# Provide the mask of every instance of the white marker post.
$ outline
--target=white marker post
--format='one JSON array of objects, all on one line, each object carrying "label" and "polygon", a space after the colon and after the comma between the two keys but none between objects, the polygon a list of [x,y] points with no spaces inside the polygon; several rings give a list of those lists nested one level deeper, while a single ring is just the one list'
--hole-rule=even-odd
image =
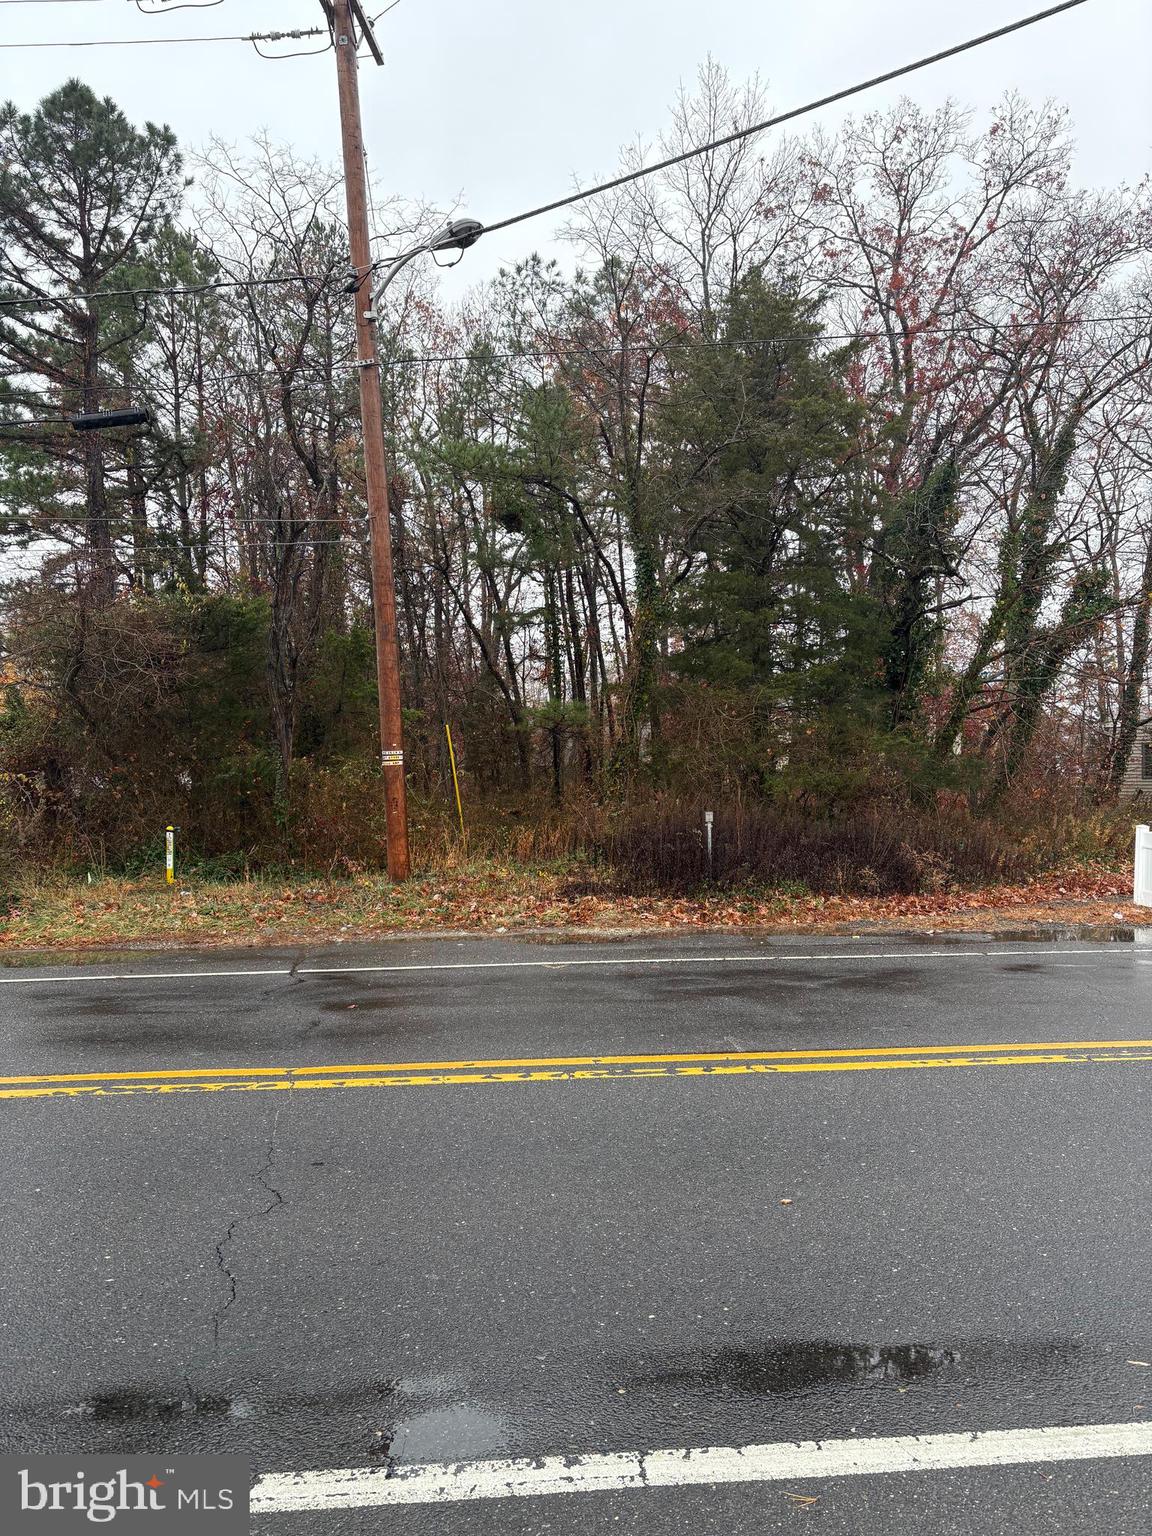
[{"label": "white marker post", "polygon": [[1148,825],[1140,824],[1135,827],[1133,905],[1152,906],[1152,830]]},{"label": "white marker post", "polygon": [[710,882],[713,877],[713,835],[714,813],[710,810],[704,810],[705,847],[708,877]]},{"label": "white marker post", "polygon": [[175,828],[172,824],[166,827],[165,848],[165,858],[166,880],[168,884],[174,883],[175,875]]}]

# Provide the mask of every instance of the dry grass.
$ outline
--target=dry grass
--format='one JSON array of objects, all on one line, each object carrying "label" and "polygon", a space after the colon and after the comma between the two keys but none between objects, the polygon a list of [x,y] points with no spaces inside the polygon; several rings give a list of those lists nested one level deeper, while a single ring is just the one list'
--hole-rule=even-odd
[{"label": "dry grass", "polygon": [[623,896],[609,890],[606,880],[560,865],[517,865],[474,860],[394,888],[377,876],[335,880],[213,882],[189,880],[170,888],[158,880],[101,879],[87,885],[55,878],[30,883],[9,898],[10,912],[0,923],[0,950],[80,949],[132,945],[264,945],[330,941],[413,932],[475,931],[489,934],[529,930],[674,931],[743,928],[792,933],[861,931],[1002,929],[1041,924],[1106,924],[1147,922],[1146,910],[1130,906],[1127,874],[1104,867],[1068,869],[1029,883],[915,896],[862,897],[805,895],[746,889],[694,897]]}]

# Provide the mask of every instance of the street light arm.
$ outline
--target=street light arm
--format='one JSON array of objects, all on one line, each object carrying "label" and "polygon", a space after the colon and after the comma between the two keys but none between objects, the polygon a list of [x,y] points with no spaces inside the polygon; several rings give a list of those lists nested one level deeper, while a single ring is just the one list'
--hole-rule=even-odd
[{"label": "street light arm", "polygon": [[479,221],[468,219],[451,221],[426,240],[408,249],[392,260],[384,270],[382,278],[372,293],[370,309],[365,313],[368,318],[374,313],[381,319],[379,306],[385,292],[393,280],[408,263],[419,255],[444,250],[458,250],[462,252],[477,241],[484,232],[484,227]]},{"label": "street light arm", "polygon": [[370,307],[366,313],[370,316],[374,313],[379,317],[379,306],[388,287],[401,270],[416,257],[434,248],[430,244],[425,243],[414,247],[394,258],[384,270],[382,277],[372,293]]}]

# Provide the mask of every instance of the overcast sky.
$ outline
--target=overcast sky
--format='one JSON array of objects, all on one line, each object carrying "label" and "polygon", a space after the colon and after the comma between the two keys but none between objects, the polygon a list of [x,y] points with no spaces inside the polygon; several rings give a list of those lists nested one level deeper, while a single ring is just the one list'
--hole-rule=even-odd
[{"label": "overcast sky", "polygon": [[[387,66],[361,66],[366,142],[375,178],[384,189],[461,210],[491,222],[614,171],[620,145],[653,139],[667,123],[670,99],[709,53],[738,80],[759,72],[773,110],[783,110],[1042,8],[1045,0],[867,0],[401,0],[378,24]],[[332,53],[273,64],[261,61],[246,42],[193,45],[0,51],[0,95],[27,109],[73,74],[116,100],[133,120],[166,121],[189,148],[213,133],[238,142],[263,129],[303,151],[335,162],[340,154]],[[985,111],[1010,87],[1036,99],[1052,96],[1070,106],[1080,145],[1078,175],[1085,183],[1106,185],[1141,179],[1152,163],[1152,5],[1148,0],[1092,0],[1078,9],[855,100],[855,112],[886,105],[904,92],[929,107],[950,96]],[[132,0],[66,0],[12,4],[0,0],[0,40],[10,42],[203,35],[323,24],[319,0],[237,0],[145,18]],[[551,253],[552,222],[546,217],[483,240],[442,283],[446,298],[537,249]],[[837,123],[845,109],[829,109],[821,119]]]}]

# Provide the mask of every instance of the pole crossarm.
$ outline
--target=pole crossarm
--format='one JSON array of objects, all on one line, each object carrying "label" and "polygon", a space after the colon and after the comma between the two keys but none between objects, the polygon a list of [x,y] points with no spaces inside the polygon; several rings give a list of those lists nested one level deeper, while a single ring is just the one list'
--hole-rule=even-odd
[{"label": "pole crossarm", "polygon": [[[358,46],[358,40],[352,26],[358,29],[359,35],[367,45],[376,64],[382,67],[385,61],[374,32],[373,24],[364,11],[359,0],[347,0],[347,7],[340,7],[335,0],[319,0],[335,43],[339,35],[351,36],[354,46]],[[336,27],[343,17],[339,34]]]},{"label": "pole crossarm", "polygon": [[364,13],[360,0],[350,0],[350,9],[361,34],[378,66],[383,66],[384,58],[375,36],[372,24]]}]

